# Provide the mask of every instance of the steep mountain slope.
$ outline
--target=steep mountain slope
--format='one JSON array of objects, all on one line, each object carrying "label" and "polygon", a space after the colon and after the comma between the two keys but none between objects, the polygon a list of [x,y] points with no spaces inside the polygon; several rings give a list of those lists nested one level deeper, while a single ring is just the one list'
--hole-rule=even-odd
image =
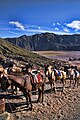
[{"label": "steep mountain slope", "polygon": [[15,59],[19,61],[22,61],[26,63],[29,62],[27,63],[32,63],[38,65],[51,63],[52,61],[52,60],[39,55],[35,53],[33,53],[29,51],[14,45],[14,44],[11,43],[7,41],[0,38],[0,65],[2,60],[3,59],[10,58]]},{"label": "steep mountain slope", "polygon": [[71,35],[59,35],[51,33],[44,33],[40,34],[36,34],[31,36],[28,36],[24,35],[17,38],[8,38],[4,39],[6,40],[13,43],[17,46],[24,48],[28,50],[38,50],[36,51],[41,50],[80,50],[80,36],[79,34]]}]

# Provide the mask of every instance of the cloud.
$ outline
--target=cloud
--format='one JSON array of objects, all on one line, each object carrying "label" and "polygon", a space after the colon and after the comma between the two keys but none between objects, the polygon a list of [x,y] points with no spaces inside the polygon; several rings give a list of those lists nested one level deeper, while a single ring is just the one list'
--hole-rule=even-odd
[{"label": "cloud", "polygon": [[26,28],[31,29],[29,28],[34,29],[39,29],[40,31],[41,27],[40,26],[32,25],[26,25]]},{"label": "cloud", "polygon": [[53,31],[41,29],[26,29],[26,32],[30,32],[41,33],[49,32],[53,32]]},{"label": "cloud", "polygon": [[55,26],[57,24],[53,23],[52,26]]},{"label": "cloud", "polygon": [[80,34],[80,32],[75,32],[78,34]]},{"label": "cloud", "polygon": [[[65,32],[59,31],[48,30],[40,29],[42,30],[36,29],[26,29],[26,32],[35,33],[44,33],[48,32],[49,33],[53,33],[61,35],[67,35],[69,34]],[[70,34],[71,34],[73,33],[68,33]]]},{"label": "cloud", "polygon": [[80,29],[75,29],[74,31],[76,32],[80,32]]},{"label": "cloud", "polygon": [[59,30],[59,28],[55,28],[55,30]]},{"label": "cloud", "polygon": [[59,25],[60,27],[61,24],[57,22],[58,23],[53,23],[52,26]]},{"label": "cloud", "polygon": [[41,28],[42,27],[38,27],[39,31]]},{"label": "cloud", "polygon": [[60,23],[57,23],[57,25],[60,25]]},{"label": "cloud", "polygon": [[63,28],[63,31],[66,32],[70,32],[68,28],[64,27],[66,28]]},{"label": "cloud", "polygon": [[73,21],[70,23],[65,25],[71,28],[73,28],[77,30],[80,30],[80,21],[77,20]]},{"label": "cloud", "polygon": [[64,28],[64,26],[61,26],[61,28]]},{"label": "cloud", "polygon": [[21,25],[23,24],[17,21],[11,21],[8,23],[16,26],[16,27],[22,30],[25,30],[25,26]]},{"label": "cloud", "polygon": [[[26,23],[25,27],[25,31],[29,29],[31,29],[35,30],[36,29],[41,30],[41,27],[40,26],[32,25],[27,25]],[[17,30],[19,30],[18,27]]]},{"label": "cloud", "polygon": [[11,31],[10,32],[9,30],[10,33],[18,35],[19,34]]}]

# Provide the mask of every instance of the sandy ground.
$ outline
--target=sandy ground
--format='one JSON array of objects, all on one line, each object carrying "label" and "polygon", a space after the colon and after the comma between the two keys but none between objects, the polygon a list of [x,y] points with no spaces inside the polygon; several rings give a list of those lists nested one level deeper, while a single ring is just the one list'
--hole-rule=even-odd
[{"label": "sandy ground", "polygon": [[35,51],[37,52],[33,51],[34,52],[43,56],[54,59],[60,60],[67,61],[71,64],[76,65],[80,67],[80,61],[76,60],[77,61],[69,61],[69,58],[78,58],[76,59],[80,58],[80,51]]},{"label": "sandy ground", "polygon": [[80,51],[32,51],[43,56],[47,56],[46,57],[60,60],[69,60],[69,58],[80,58]]},{"label": "sandy ground", "polygon": [[58,88],[62,86],[62,85],[58,83],[57,86],[57,90],[56,95],[53,91],[51,94],[50,89],[50,85],[48,84],[45,85],[44,99],[44,103],[43,104],[41,103],[36,103],[37,97],[37,95],[32,95],[33,109],[34,110],[30,111],[29,108],[26,108],[26,104],[24,99],[23,101],[20,96],[21,94],[20,92],[17,96],[15,95],[12,97],[11,98],[8,94],[8,97],[7,95],[8,99],[6,99],[6,109],[8,112],[12,112],[12,114],[14,114],[16,116],[17,120],[80,120],[80,85],[77,89],[76,86],[73,90],[73,87],[69,88],[69,80],[67,80],[66,88],[65,89],[64,93],[61,92],[61,88]]},{"label": "sandy ground", "polygon": [[[11,93],[7,93],[6,100],[6,111],[12,113],[10,114],[16,115],[14,116],[18,119],[16,120],[80,120],[80,83],[78,89],[76,86],[73,90],[73,87],[69,87],[69,80],[67,80],[66,88],[65,89],[63,93],[62,92],[62,87],[61,89],[62,84],[58,83],[57,86],[57,90],[56,95],[53,91],[51,94],[50,88],[50,84],[49,86],[48,81],[45,86],[44,96],[44,100],[43,104],[41,103],[36,103],[38,95],[36,94],[35,96],[33,93],[32,97],[33,109],[31,112],[28,107],[27,109],[26,107],[26,102],[25,98],[24,100],[22,99],[23,97],[22,93],[18,93],[18,95],[12,95]],[[67,56],[68,54],[64,52],[64,54],[61,50],[61,52],[54,52],[54,55],[53,55],[53,51],[51,52],[50,50],[49,56],[50,54],[49,58],[50,56],[57,56],[57,54],[59,59],[60,54],[64,59],[64,55],[68,57],[71,55],[69,53],[69,56]],[[48,54],[44,52],[44,57],[45,55],[46,54],[48,57]],[[77,54],[78,58],[80,55],[78,52]],[[40,54],[40,53],[41,52],[37,53]],[[75,57],[75,52],[74,54]],[[71,54],[72,55],[73,57],[73,54]]]}]

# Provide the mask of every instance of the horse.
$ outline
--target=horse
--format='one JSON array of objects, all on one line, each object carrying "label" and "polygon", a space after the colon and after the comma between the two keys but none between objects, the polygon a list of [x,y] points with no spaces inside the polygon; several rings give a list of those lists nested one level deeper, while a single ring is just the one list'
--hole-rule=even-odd
[{"label": "horse", "polygon": [[65,65],[64,68],[65,73],[66,71],[67,79],[69,75],[68,69],[70,69],[70,65]]},{"label": "horse", "polygon": [[72,67],[68,69],[68,77],[70,80],[70,86],[71,88],[71,83],[73,80],[73,89],[77,83],[77,88],[79,84],[80,74],[78,70],[77,70],[73,67]]},{"label": "horse", "polygon": [[52,71],[52,66],[48,66],[45,71],[46,77],[48,77],[49,82],[51,87],[51,93],[53,89],[55,91],[56,86],[55,88],[55,77],[53,69]]},{"label": "horse", "polygon": [[52,66],[49,66],[46,72],[46,74],[50,83],[51,88],[51,92],[53,88],[55,92],[56,90],[56,84],[58,80],[62,82],[63,84],[63,90],[64,90],[66,82],[66,72],[65,72],[62,70],[52,69]]},{"label": "horse", "polygon": [[[6,74],[10,74],[18,76],[22,75],[22,68],[15,66],[15,63],[14,65],[12,64],[13,65],[10,64],[9,66],[5,68]],[[13,95],[15,93],[16,95],[18,91],[17,90],[17,86],[14,86],[11,82],[11,91]]]},{"label": "horse", "polygon": [[59,81],[63,84],[63,88],[62,86],[63,90],[61,91],[64,91],[66,83],[66,77],[67,79],[66,73],[63,69],[59,70],[58,69],[54,69],[55,80],[56,82]]},{"label": "horse", "polygon": [[[1,75],[0,80],[2,90],[4,91],[12,84],[13,84],[21,90],[26,98],[27,103],[27,107],[28,107],[30,103],[30,108],[32,111],[32,105],[31,94],[32,88],[34,84],[33,81],[34,81],[32,76],[31,73],[30,74],[27,70],[23,72],[23,77],[15,76],[16,75],[7,74],[7,77],[5,74]],[[41,94],[42,96],[42,101],[40,102],[43,102],[43,98],[44,84],[44,80],[43,82],[37,83],[36,84],[36,89],[38,89],[38,94],[39,92],[38,97],[37,103],[38,102],[39,102],[41,98]]]}]

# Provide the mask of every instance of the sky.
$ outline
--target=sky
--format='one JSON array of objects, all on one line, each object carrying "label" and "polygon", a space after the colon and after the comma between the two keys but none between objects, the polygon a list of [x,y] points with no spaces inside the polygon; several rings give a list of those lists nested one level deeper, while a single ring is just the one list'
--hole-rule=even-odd
[{"label": "sky", "polygon": [[26,35],[31,36],[29,35],[44,33],[46,32],[58,34],[80,34],[80,0],[0,0],[0,36],[1,38],[10,37],[18,37],[22,35]]}]

